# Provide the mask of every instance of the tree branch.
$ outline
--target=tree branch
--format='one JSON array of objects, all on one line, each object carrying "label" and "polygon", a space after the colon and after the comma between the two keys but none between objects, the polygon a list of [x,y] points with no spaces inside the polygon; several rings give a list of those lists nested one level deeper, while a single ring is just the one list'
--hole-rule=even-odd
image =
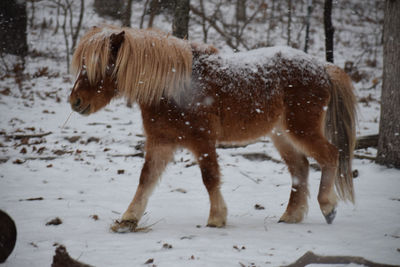
[{"label": "tree branch", "polygon": [[47,133],[33,134],[23,134],[7,135],[3,135],[7,138],[17,139],[32,138],[39,138],[52,134],[52,132],[45,132]]},{"label": "tree branch", "polygon": [[225,38],[227,45],[231,47],[233,49],[237,49],[237,46],[234,45],[230,36],[223,31],[215,22],[215,21],[211,19],[206,16],[202,12],[192,5],[190,5],[190,9],[193,13],[194,14],[199,16],[203,18],[202,19],[208,22],[219,34]]}]

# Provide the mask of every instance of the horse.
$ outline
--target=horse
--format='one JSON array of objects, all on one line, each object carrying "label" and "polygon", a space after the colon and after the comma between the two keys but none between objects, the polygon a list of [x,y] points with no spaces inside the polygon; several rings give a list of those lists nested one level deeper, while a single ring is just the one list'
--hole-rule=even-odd
[{"label": "horse", "polygon": [[114,232],[135,231],[147,205],[149,197],[168,163],[173,159],[174,151],[178,148],[185,148],[192,152],[200,168],[202,179],[209,196],[210,208],[207,227],[225,227],[227,219],[227,207],[220,191],[221,177],[216,150],[217,144],[249,142],[264,136],[269,136],[286,164],[291,175],[292,188],[286,209],[278,222],[298,223],[303,220],[308,210],[308,183],[309,163],[307,157],[313,157],[320,166],[322,174],[317,198],[322,213],[329,225],[335,218],[338,200],[355,202],[352,172],[352,160],[355,143],[356,100],[351,79],[342,69],[330,63],[321,61],[301,51],[287,47],[270,47],[235,53],[221,53],[214,46],[180,39],[158,30],[125,28],[107,25],[92,28],[81,38],[73,56],[71,67],[76,79],[68,99],[73,110],[86,116],[103,108],[114,98],[124,98],[130,103],[135,103],[140,107],[145,135],[145,158],[135,195],[121,219],[116,221],[111,227]]}]

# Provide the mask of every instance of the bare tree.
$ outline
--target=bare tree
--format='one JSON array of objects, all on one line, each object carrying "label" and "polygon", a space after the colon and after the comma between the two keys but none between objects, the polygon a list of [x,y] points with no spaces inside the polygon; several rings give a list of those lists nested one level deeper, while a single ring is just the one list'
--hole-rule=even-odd
[{"label": "bare tree", "polygon": [[132,0],[126,0],[125,3],[125,10],[122,14],[122,25],[126,27],[130,27],[131,26],[131,22],[132,6]]},{"label": "bare tree", "polygon": [[142,15],[140,21],[139,28],[141,29],[143,28],[144,20],[145,16],[147,12],[147,7],[149,3],[149,0],[146,0],[144,6]]},{"label": "bare tree", "polygon": [[150,17],[148,23],[148,28],[154,27],[153,26],[153,24],[155,17],[159,12],[160,8],[160,4],[158,0],[151,0],[150,3],[150,7],[149,11],[150,13]]},{"label": "bare tree", "polygon": [[246,0],[237,0],[236,7],[236,20],[239,21],[245,21],[247,17],[246,14]]},{"label": "bare tree", "polygon": [[8,0],[1,0],[0,3],[0,53],[7,53],[17,55],[22,57],[22,58],[26,56],[28,52],[27,37],[26,33],[27,27],[26,1]]},{"label": "bare tree", "polygon": [[288,17],[287,34],[287,45],[290,46],[291,40],[291,30],[292,14],[292,0],[288,0]]},{"label": "bare tree", "polygon": [[181,38],[188,38],[189,15],[190,9],[190,0],[176,0],[174,16],[172,28],[173,35],[178,37]]},{"label": "bare tree", "polygon": [[334,52],[333,54],[334,48],[333,38],[334,32],[334,28],[332,22],[331,13],[332,15],[332,0],[325,0],[324,9],[324,20],[325,38],[326,56],[326,60],[333,63],[334,61]]},{"label": "bare tree", "polygon": [[275,12],[276,0],[272,0],[271,3],[271,10],[268,21],[269,21],[269,25],[267,31],[267,37],[266,44],[268,47],[271,43],[271,32],[275,26],[276,25],[275,20]]},{"label": "bare tree", "polygon": [[312,0],[307,0],[307,9],[306,26],[305,43],[304,48],[304,52],[307,53],[308,51],[309,35],[310,25],[310,21],[312,10]]},{"label": "bare tree", "polygon": [[145,0],[143,10],[140,21],[139,27],[142,28],[144,27],[145,18],[148,14],[148,19],[147,28],[149,28],[153,27],[154,21],[157,15],[162,14],[160,13],[165,13],[169,15],[174,14],[175,8],[176,0]]},{"label": "bare tree", "polygon": [[[207,43],[208,39],[208,32],[210,28],[209,23],[208,25],[204,17],[201,17],[201,21],[200,23],[202,27],[203,35],[203,42],[206,43]],[[199,1],[200,7],[200,11],[204,14],[205,12],[204,1],[202,0]]]},{"label": "bare tree", "polygon": [[111,17],[115,19],[121,19],[121,14],[123,14],[126,0],[112,0],[114,1],[106,0],[94,0],[93,7],[94,5],[94,10],[101,16],[107,16]]},{"label": "bare tree", "polygon": [[[244,35],[250,23],[254,21],[258,14],[259,14],[267,8],[267,6],[264,0],[260,0],[262,1],[258,1],[258,5],[254,6],[254,10],[252,14],[248,15],[245,19],[245,21],[237,21],[235,15],[235,20],[232,22],[227,22],[222,9],[223,6],[229,4],[229,3],[221,1],[217,1],[217,3],[214,3],[213,13],[209,14],[205,10],[204,6],[200,0],[200,8],[194,5],[189,5],[193,15],[195,15],[193,19],[199,21],[198,18],[200,18],[200,22],[203,26],[203,32],[207,33],[209,28],[212,28],[225,39],[226,44],[233,49],[238,51],[243,47],[248,50],[252,48],[248,45],[247,40],[243,38]],[[235,4],[234,9],[238,6]]]},{"label": "bare tree", "polygon": [[77,25],[74,27],[74,17],[73,6],[74,0],[51,0],[56,6],[62,10],[63,20],[61,27],[62,27],[64,38],[66,50],[66,55],[67,69],[69,73],[70,57],[71,54],[75,48],[79,34],[82,24],[84,13],[84,8],[85,2],[84,0],[80,0],[80,11],[78,17]]},{"label": "bare tree", "polygon": [[383,75],[383,81],[381,103],[381,111],[378,146],[377,162],[384,165],[400,168],[400,81],[400,30],[400,1],[390,0],[385,0],[384,32],[384,36]]}]

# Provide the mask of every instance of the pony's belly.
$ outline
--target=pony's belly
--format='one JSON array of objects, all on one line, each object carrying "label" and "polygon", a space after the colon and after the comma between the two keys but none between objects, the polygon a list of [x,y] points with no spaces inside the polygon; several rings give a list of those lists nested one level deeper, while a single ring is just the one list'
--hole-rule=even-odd
[{"label": "pony's belly", "polygon": [[223,143],[246,143],[250,141],[254,140],[267,135],[271,131],[275,124],[262,120],[254,122],[244,121],[236,121],[235,124],[226,124],[222,126],[222,132],[218,139],[218,142]]},{"label": "pony's belly", "polygon": [[220,114],[220,126],[221,132],[218,139],[219,142],[244,142],[253,140],[267,135],[279,122],[283,112],[283,108],[279,99],[274,99],[266,103],[261,104],[263,105],[254,106],[254,101],[249,101],[246,103],[237,104],[235,108],[227,108],[235,105],[225,105],[222,110],[224,111]]}]

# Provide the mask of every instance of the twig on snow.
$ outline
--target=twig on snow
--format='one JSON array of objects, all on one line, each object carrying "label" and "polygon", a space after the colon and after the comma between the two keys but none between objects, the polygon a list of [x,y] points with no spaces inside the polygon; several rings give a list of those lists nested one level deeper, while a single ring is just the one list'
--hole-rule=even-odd
[{"label": "twig on snow", "polygon": [[7,138],[19,139],[30,138],[39,138],[52,134],[52,132],[45,132],[47,133],[33,134],[23,134],[7,135],[3,135]]}]

